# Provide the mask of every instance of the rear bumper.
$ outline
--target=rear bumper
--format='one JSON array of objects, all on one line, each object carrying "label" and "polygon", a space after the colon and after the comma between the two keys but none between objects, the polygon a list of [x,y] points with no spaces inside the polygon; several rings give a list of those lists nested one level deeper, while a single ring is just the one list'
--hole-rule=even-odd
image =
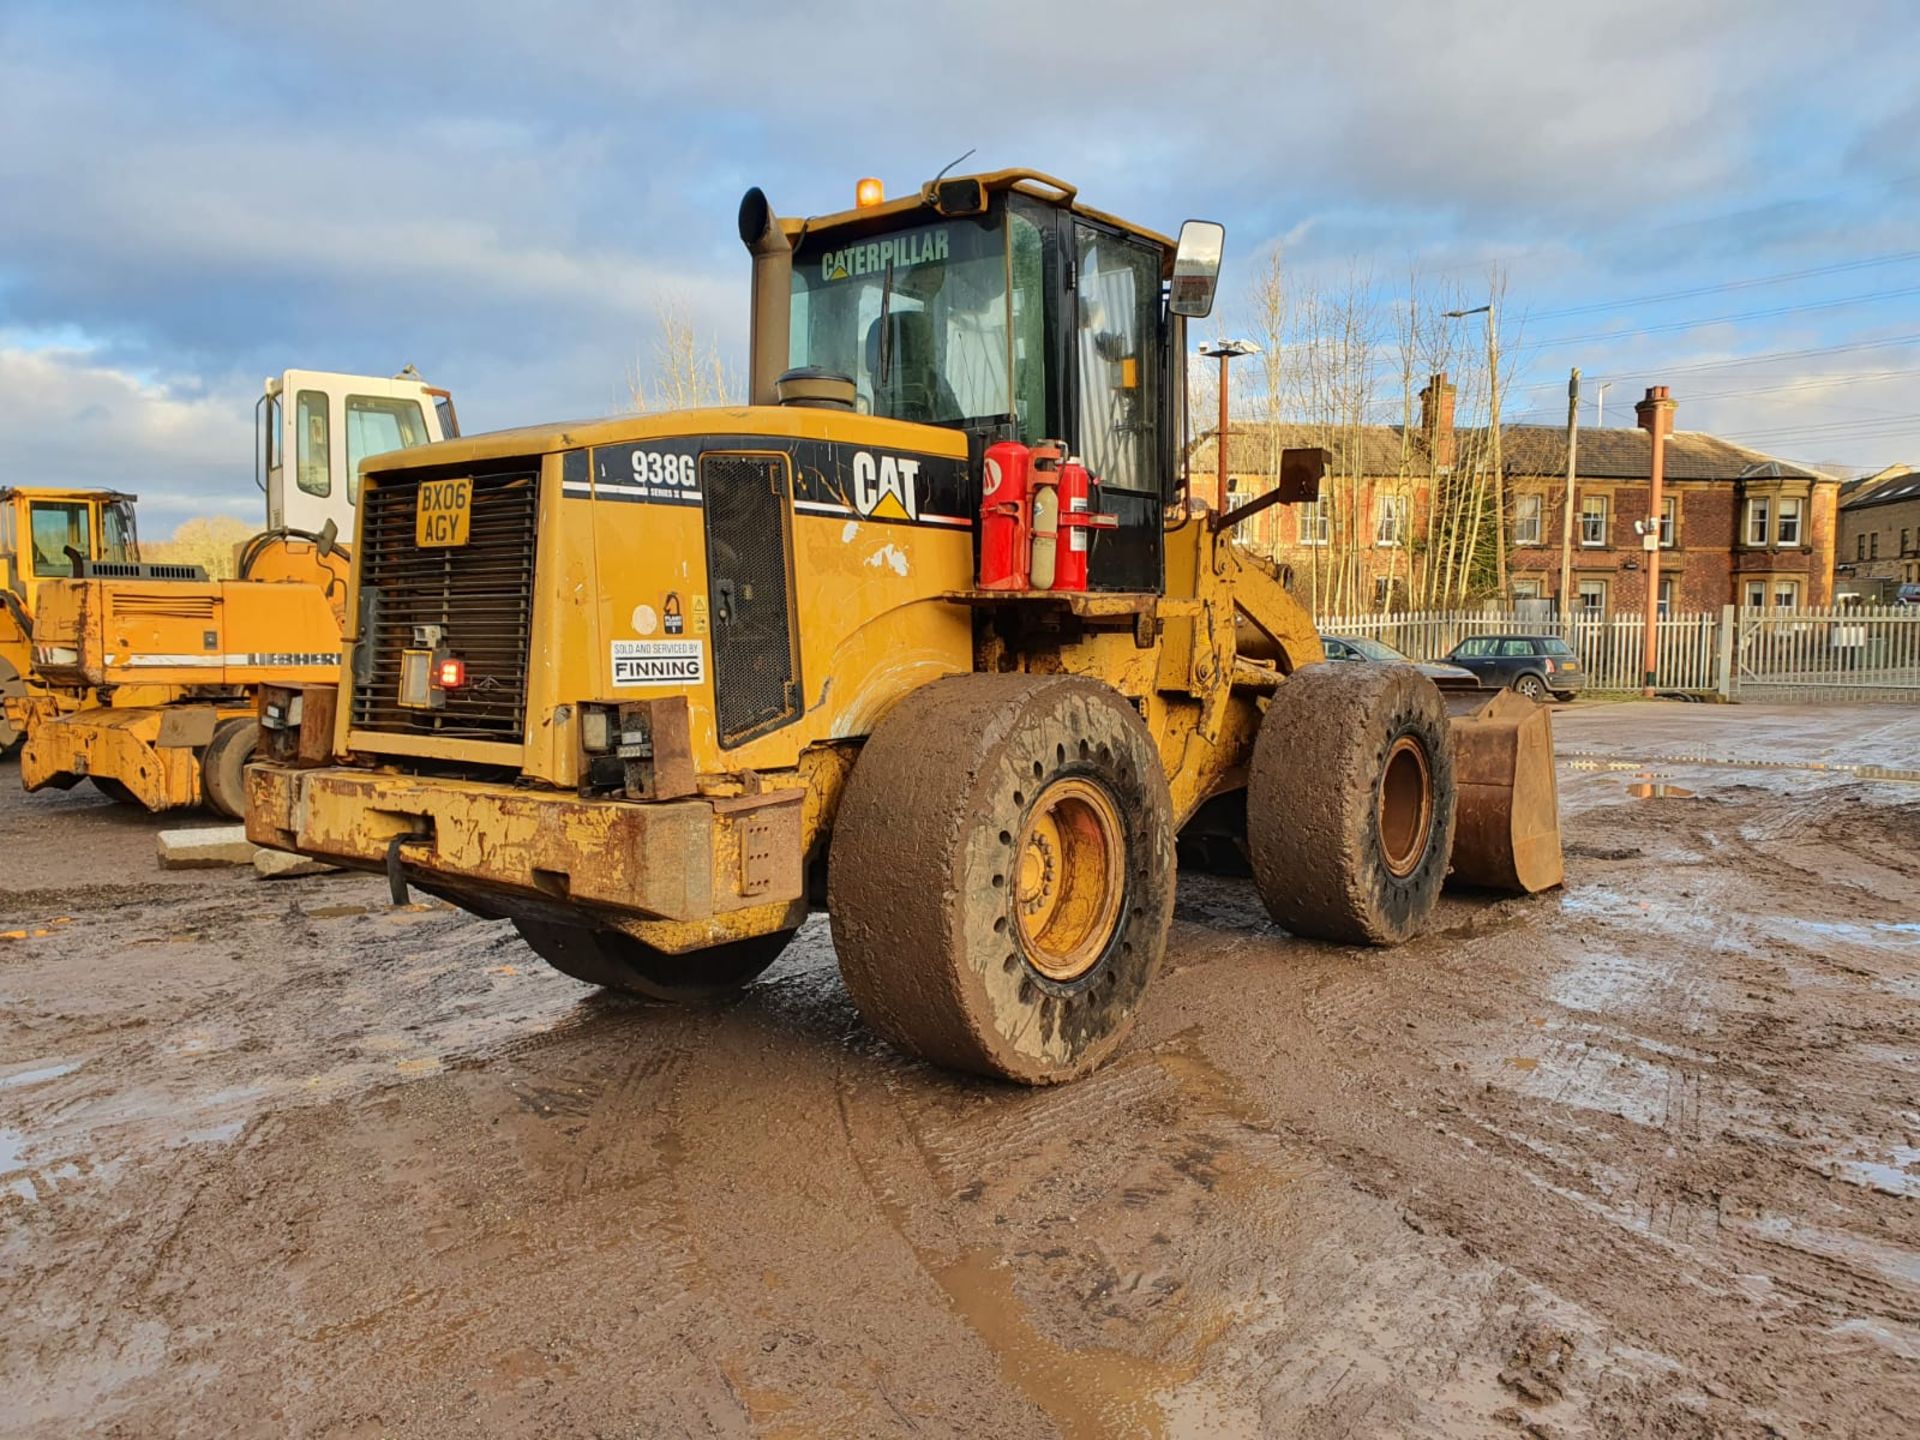
[{"label": "rear bumper", "polygon": [[1545,677],[1548,689],[1558,695],[1570,695],[1580,693],[1586,687],[1586,675],[1584,671],[1570,675],[1560,671]]},{"label": "rear bumper", "polygon": [[260,763],[248,767],[248,835],[255,843],[365,869],[387,870],[390,847],[405,836],[397,852],[402,877],[490,913],[564,917],[578,923],[636,928],[626,922],[669,922],[671,931],[642,935],[664,949],[688,949],[769,928],[768,914],[804,904],[803,789],[737,797],[703,797],[648,803],[340,767],[301,770]]}]

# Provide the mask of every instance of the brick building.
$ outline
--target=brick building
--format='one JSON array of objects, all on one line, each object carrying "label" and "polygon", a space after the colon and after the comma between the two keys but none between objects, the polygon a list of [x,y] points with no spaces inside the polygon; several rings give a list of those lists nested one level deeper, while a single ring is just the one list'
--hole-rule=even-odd
[{"label": "brick building", "polygon": [[[1726,605],[1821,605],[1832,603],[1838,484],[1836,479],[1700,432],[1674,431],[1666,437],[1661,569],[1662,602],[1681,614]],[[1321,445],[1335,452],[1325,499],[1317,506],[1275,507],[1255,521],[1246,542],[1307,574],[1327,545],[1359,550],[1377,603],[1389,594],[1399,604],[1418,565],[1434,478],[1468,454],[1488,455],[1487,431],[1453,427],[1453,387],[1437,375],[1420,395],[1420,425],[1412,434],[1397,426],[1241,425],[1230,436],[1229,473],[1236,501],[1262,493],[1272,457],[1285,447]],[[1650,390],[1634,427],[1584,428],[1578,438],[1572,554],[1573,604],[1602,613],[1642,610],[1646,602],[1645,552],[1637,525],[1649,522],[1654,391]],[[1558,426],[1512,425],[1501,428],[1501,463],[1507,495],[1509,599],[1558,600],[1566,487],[1567,433]],[[1197,493],[1211,495],[1215,449],[1211,434],[1197,442],[1191,462]]]},{"label": "brick building", "polygon": [[1902,585],[1920,585],[1920,472],[1909,471],[1876,477],[1843,497],[1839,510],[1836,590],[1855,595],[1866,604],[1890,603],[1900,596]]}]

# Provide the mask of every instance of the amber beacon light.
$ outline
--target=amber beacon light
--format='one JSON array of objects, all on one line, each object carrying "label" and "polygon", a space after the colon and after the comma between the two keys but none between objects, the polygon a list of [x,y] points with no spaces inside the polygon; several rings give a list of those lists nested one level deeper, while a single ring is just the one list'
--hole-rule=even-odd
[{"label": "amber beacon light", "polygon": [[881,205],[885,199],[884,185],[878,178],[867,177],[859,180],[856,186],[856,207],[861,208],[869,208]]}]

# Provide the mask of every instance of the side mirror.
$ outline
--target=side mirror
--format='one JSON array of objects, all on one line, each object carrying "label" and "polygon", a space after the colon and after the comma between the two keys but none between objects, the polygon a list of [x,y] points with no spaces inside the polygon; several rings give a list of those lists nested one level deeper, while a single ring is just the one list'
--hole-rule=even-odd
[{"label": "side mirror", "polygon": [[1206,318],[1213,307],[1224,246],[1224,226],[1214,222],[1188,219],[1181,228],[1174,263],[1169,303],[1172,313],[1189,318]]},{"label": "side mirror", "polygon": [[325,521],[317,540],[316,550],[321,559],[329,556],[336,547],[338,539],[338,525],[334,519],[330,518]]}]

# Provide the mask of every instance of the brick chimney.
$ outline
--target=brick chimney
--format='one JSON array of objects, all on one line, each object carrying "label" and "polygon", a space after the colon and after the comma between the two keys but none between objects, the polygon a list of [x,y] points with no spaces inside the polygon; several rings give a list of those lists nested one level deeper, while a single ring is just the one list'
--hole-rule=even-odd
[{"label": "brick chimney", "polygon": [[1640,428],[1657,437],[1671,435],[1673,431],[1673,415],[1678,403],[1671,399],[1668,386],[1659,385],[1648,388],[1644,399],[1636,404],[1635,410],[1637,422]]},{"label": "brick chimney", "polygon": [[1452,469],[1455,459],[1455,409],[1456,389],[1448,380],[1444,371],[1431,375],[1428,386],[1419,393],[1421,432],[1427,444],[1432,466],[1436,471]]}]

